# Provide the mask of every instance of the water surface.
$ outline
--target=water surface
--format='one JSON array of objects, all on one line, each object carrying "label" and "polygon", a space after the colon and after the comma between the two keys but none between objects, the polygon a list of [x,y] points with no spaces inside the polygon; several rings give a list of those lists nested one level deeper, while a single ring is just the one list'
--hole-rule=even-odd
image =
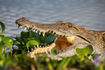
[{"label": "water surface", "polygon": [[62,20],[66,22],[71,22],[75,24],[79,25],[91,30],[105,30],[105,0],[0,0],[0,21],[4,22],[6,26],[6,30],[5,35],[9,36],[13,35],[12,36],[18,35],[23,29],[18,29],[16,25],[15,24],[16,19],[23,17],[27,17],[28,18],[32,21],[37,22],[49,24],[47,23],[54,23],[60,20]]}]

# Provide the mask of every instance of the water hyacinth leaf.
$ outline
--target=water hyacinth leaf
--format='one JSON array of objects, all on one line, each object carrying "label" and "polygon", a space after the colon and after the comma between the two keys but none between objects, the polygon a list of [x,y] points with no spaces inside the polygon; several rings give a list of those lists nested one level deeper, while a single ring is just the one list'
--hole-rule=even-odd
[{"label": "water hyacinth leaf", "polygon": [[3,40],[1,39],[5,36],[0,35],[0,42]]},{"label": "water hyacinth leaf", "polygon": [[5,31],[5,27],[4,23],[0,22],[0,27],[1,25],[2,30],[0,34],[1,36]]},{"label": "water hyacinth leaf", "polygon": [[26,43],[27,48],[29,48],[31,44],[32,45],[39,45],[40,43],[35,40],[31,40]]},{"label": "water hyacinth leaf", "polygon": [[4,59],[0,60],[0,66],[3,66],[4,60],[2,60]]},{"label": "water hyacinth leaf", "polygon": [[89,45],[85,48],[84,49],[85,56],[90,56],[88,55],[92,54],[93,50],[93,47],[90,45]]},{"label": "water hyacinth leaf", "polygon": [[7,47],[12,49],[13,41],[13,39],[9,37],[4,37],[3,40],[4,45]]},{"label": "water hyacinth leaf", "polygon": [[83,51],[84,53],[84,49],[78,48],[76,48],[76,51],[79,56],[83,56],[84,55]]},{"label": "water hyacinth leaf", "polygon": [[53,67],[48,57],[46,60],[48,68],[50,69],[48,70],[53,70]]},{"label": "water hyacinth leaf", "polygon": [[4,48],[4,46],[2,45],[4,45],[2,41],[3,37],[4,36],[0,35],[0,54],[1,52]]},{"label": "water hyacinth leaf", "polygon": [[79,56],[90,56],[88,55],[92,54],[93,50],[93,47],[90,45],[86,46],[88,47],[82,48],[76,48],[76,51]]},{"label": "water hyacinth leaf", "polygon": [[64,69],[67,67],[71,59],[69,58],[64,58],[60,65],[59,64],[59,68]]},{"label": "water hyacinth leaf", "polygon": [[2,37],[0,37],[0,43],[2,41]]}]

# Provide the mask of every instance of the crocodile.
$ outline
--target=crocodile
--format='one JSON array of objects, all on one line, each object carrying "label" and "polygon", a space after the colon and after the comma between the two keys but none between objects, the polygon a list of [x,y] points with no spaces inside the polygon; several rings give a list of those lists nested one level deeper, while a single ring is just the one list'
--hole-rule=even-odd
[{"label": "crocodile", "polygon": [[59,51],[59,54],[58,52],[57,56],[68,57],[72,56],[76,54],[77,54],[75,49],[78,48],[83,48],[87,46],[88,45],[92,45],[93,47],[93,51],[94,49],[93,53],[99,54],[103,57],[104,52],[105,54],[105,31],[101,31],[87,30],[86,28],[79,26],[75,24],[73,24],[70,22],[59,21],[55,23],[49,24],[41,24],[37,22],[33,22],[28,19],[24,17],[20,18],[16,20],[16,25],[17,23],[19,27],[20,26],[27,28],[26,29],[34,30],[32,31],[38,32],[42,34],[43,34],[44,37],[45,33],[49,33],[54,35],[58,38],[57,39],[55,42],[48,46],[43,48],[39,47],[35,48],[35,50],[31,52],[30,53],[31,57],[33,57],[38,54],[45,53],[47,53],[51,51],[51,49],[55,49]]}]

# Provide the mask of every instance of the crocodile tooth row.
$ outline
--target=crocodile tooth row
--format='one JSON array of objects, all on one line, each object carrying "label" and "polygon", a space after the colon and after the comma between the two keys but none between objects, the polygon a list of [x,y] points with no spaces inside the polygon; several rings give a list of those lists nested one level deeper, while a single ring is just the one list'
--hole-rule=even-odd
[{"label": "crocodile tooth row", "polygon": [[24,30],[31,29],[32,31],[38,33],[38,31],[40,35],[42,33],[36,29],[35,31],[34,29],[32,30],[32,28],[24,27],[18,24],[17,23],[18,28],[24,28]]},{"label": "crocodile tooth row", "polygon": [[49,46],[41,48],[43,47],[39,48],[41,47],[37,48],[34,48],[36,49],[31,52],[30,51],[28,55],[31,57],[34,57],[38,54],[42,53],[46,53],[51,52],[51,49],[55,47],[55,43],[53,43]]},{"label": "crocodile tooth row", "polygon": [[55,32],[49,30],[48,33],[50,33],[58,37],[67,37],[64,35],[60,35]]},{"label": "crocodile tooth row", "polygon": [[36,29],[36,30],[33,29],[32,31],[36,33],[39,33],[40,36],[41,33],[44,37],[45,33],[40,31]]},{"label": "crocodile tooth row", "polygon": [[[55,33],[57,32],[49,31],[47,32],[51,34],[52,34],[58,37],[62,37],[63,38],[67,36],[64,35],[60,35]],[[40,32],[40,31],[36,29],[37,30],[31,30],[37,33],[39,32],[39,36],[41,33],[44,37],[45,35],[45,33],[44,32]]]},{"label": "crocodile tooth row", "polygon": [[[36,29],[36,30],[31,28],[25,27],[24,28],[25,30],[30,29],[34,32],[37,33],[39,33],[39,36],[41,33],[44,37],[45,36],[45,32],[41,32],[41,31]],[[67,36],[63,35],[60,35],[53,31],[49,30],[48,33],[52,34],[58,37],[62,37],[63,38]],[[19,24],[18,27],[22,28],[21,24],[20,26]]]},{"label": "crocodile tooth row", "polygon": [[[44,48],[44,46],[34,46],[34,48]],[[45,47],[47,47],[46,45]]]},{"label": "crocodile tooth row", "polygon": [[25,30],[27,30],[26,26],[24,29]]}]

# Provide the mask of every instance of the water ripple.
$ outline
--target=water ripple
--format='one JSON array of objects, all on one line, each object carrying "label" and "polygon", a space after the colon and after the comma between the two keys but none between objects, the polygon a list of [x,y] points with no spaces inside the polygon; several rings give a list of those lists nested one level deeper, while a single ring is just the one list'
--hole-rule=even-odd
[{"label": "water ripple", "polygon": [[16,19],[23,17],[26,17],[30,19],[31,21],[43,23],[52,23],[56,22],[60,20],[62,20],[66,22],[71,22],[78,25],[85,27],[88,29],[95,30],[105,30],[105,0],[65,0],[67,1],[63,0],[55,0],[57,1],[49,0],[30,0],[32,1],[27,0],[23,1],[25,0],[0,0],[0,21],[4,22],[5,23],[7,28],[6,29],[6,34],[4,35],[10,35],[8,36],[14,35],[18,35],[22,30],[23,29],[18,29],[15,24]]}]

